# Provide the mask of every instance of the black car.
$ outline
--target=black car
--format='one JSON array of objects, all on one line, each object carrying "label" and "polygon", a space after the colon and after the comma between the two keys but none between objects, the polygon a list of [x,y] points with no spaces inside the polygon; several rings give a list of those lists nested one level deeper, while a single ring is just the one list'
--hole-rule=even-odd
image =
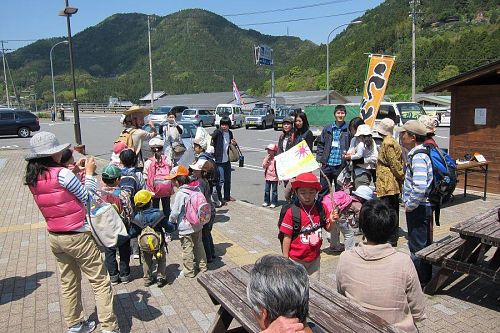
[{"label": "black car", "polygon": [[26,110],[16,109],[0,109],[0,135],[18,135],[19,137],[26,138],[30,136],[32,132],[40,130],[39,120],[36,115]]}]

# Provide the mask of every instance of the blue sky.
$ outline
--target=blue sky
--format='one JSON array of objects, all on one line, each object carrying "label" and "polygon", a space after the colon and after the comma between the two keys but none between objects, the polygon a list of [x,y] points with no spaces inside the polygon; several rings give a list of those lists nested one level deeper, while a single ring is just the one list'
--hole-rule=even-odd
[{"label": "blue sky", "polygon": [[[207,0],[203,1],[187,0],[70,0],[69,5],[79,9],[78,13],[72,17],[71,25],[73,34],[98,23],[113,14],[135,12],[159,15],[163,16],[186,8],[202,8],[222,15],[281,9],[325,3],[332,3],[325,5],[317,6],[296,10],[283,10],[252,15],[226,16],[228,20],[245,29],[251,28],[266,34],[277,35],[286,35],[287,31],[291,35],[310,40],[318,44],[326,42],[326,38],[329,32],[338,25],[346,23],[363,14],[361,13],[303,21],[251,26],[242,26],[246,24],[286,20],[339,14],[366,10],[376,7],[383,0],[275,0],[271,1],[259,0],[248,1],[234,0]],[[33,40],[67,35],[65,19],[56,15],[65,6],[64,0],[2,0],[0,19],[0,40]],[[5,46],[10,49],[15,49],[29,43],[9,41]]]}]

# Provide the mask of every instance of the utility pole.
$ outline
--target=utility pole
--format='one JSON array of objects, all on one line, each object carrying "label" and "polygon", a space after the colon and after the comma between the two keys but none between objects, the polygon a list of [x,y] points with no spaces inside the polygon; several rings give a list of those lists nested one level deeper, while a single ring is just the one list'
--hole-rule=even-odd
[{"label": "utility pole", "polygon": [[419,5],[420,0],[413,0],[411,1],[410,2],[411,9],[412,25],[412,101],[415,102],[416,100],[416,40],[415,42],[416,36],[416,23],[417,17],[416,6]]},{"label": "utility pole", "polygon": [[4,42],[3,40],[1,41],[2,49],[3,68],[4,74],[4,78],[6,94],[7,105],[10,109],[10,99],[9,95],[7,77],[6,66],[5,51],[4,46]]},{"label": "utility pole", "polygon": [[154,99],[153,80],[152,61],[151,41],[151,35],[150,20],[150,16],[147,17],[148,29],[148,33],[149,53],[149,70],[150,86],[151,106],[152,109],[154,106]]}]

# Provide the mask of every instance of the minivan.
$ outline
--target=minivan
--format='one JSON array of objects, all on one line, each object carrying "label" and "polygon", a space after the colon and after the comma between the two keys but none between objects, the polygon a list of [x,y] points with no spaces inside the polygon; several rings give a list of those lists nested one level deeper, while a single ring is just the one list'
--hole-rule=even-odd
[{"label": "minivan", "polygon": [[167,121],[167,115],[171,110],[175,112],[176,116],[176,121],[180,121],[182,116],[182,112],[189,108],[186,106],[169,106],[165,105],[163,106],[155,107],[149,116],[149,119],[152,120],[155,125],[160,125],[165,122]]},{"label": "minivan", "polygon": [[190,122],[200,127],[202,127],[206,125],[211,126],[215,126],[215,115],[208,110],[204,109],[187,109],[183,111],[181,121]]},{"label": "minivan", "polygon": [[244,116],[240,106],[233,104],[219,104],[216,108],[216,115],[215,124],[217,128],[219,127],[221,118],[228,117],[231,121],[231,127],[243,127]]}]

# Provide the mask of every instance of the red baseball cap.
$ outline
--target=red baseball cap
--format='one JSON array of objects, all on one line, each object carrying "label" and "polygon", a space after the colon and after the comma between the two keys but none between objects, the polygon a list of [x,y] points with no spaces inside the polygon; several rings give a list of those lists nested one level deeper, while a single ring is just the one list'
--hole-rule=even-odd
[{"label": "red baseball cap", "polygon": [[311,188],[315,189],[319,192],[321,190],[321,186],[319,181],[316,175],[315,175],[311,172],[306,172],[308,173],[303,173],[298,175],[293,181],[292,179],[292,189],[305,188]]}]

